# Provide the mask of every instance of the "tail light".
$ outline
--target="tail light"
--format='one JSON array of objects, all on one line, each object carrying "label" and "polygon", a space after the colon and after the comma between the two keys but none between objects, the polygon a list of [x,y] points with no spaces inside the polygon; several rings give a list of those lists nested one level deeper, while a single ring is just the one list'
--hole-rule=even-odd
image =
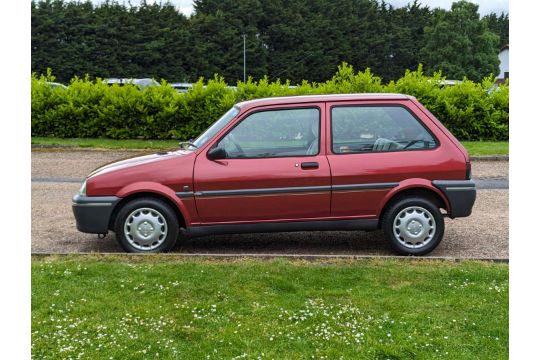
[{"label": "tail light", "polygon": [[466,164],[466,180],[471,180],[472,171],[471,169],[471,165],[470,161],[467,161]]}]

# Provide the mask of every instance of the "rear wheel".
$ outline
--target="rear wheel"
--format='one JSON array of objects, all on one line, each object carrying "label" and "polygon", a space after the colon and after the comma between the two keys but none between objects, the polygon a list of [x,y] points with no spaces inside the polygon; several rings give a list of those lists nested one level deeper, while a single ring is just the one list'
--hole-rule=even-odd
[{"label": "rear wheel", "polygon": [[399,200],[393,203],[387,210],[383,216],[382,222],[382,226],[385,236],[393,250],[402,255],[423,255],[428,253],[435,249],[443,238],[444,232],[444,219],[438,207],[431,201],[427,199],[419,197],[407,197]]},{"label": "rear wheel", "polygon": [[168,251],[172,249],[176,242],[179,232],[179,222],[173,209],[167,204],[159,199],[149,198],[139,198],[131,201],[124,205],[119,212],[115,222],[115,230],[117,240],[124,250],[128,252],[139,253],[154,253]]}]

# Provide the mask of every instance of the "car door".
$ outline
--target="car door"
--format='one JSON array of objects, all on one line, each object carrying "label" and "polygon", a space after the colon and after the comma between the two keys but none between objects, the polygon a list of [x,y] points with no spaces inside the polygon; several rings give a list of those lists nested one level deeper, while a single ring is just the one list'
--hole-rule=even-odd
[{"label": "car door", "polygon": [[219,160],[209,160],[206,150],[197,156],[194,171],[194,188],[197,210],[202,223],[208,224],[271,221],[290,221],[315,219],[330,216],[331,183],[330,170],[324,151],[325,126],[323,126],[324,114],[324,104],[313,103],[298,105],[288,105],[277,108],[267,108],[250,111],[239,120],[226,134],[215,140],[209,149],[221,148],[226,151],[226,158]]},{"label": "car door", "polygon": [[408,101],[361,101],[356,103],[352,102],[334,102],[328,104],[327,113],[329,138],[327,142],[327,152],[332,174],[332,204],[331,215],[337,217],[376,217],[381,204],[386,194],[404,180],[411,178],[433,179],[439,176],[436,165],[440,162],[442,150],[432,131],[436,130],[433,124],[425,124],[408,106]]}]

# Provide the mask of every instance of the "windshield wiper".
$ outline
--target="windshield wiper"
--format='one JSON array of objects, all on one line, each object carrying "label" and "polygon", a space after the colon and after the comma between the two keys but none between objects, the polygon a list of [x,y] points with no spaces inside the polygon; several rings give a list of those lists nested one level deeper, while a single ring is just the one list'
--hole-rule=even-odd
[{"label": "windshield wiper", "polygon": [[[183,142],[179,142],[179,146],[181,146],[182,147],[184,145],[191,146],[195,148],[195,149],[199,149],[197,148],[199,147],[190,141],[185,141]],[[185,148],[185,147],[182,148],[186,149]]]}]

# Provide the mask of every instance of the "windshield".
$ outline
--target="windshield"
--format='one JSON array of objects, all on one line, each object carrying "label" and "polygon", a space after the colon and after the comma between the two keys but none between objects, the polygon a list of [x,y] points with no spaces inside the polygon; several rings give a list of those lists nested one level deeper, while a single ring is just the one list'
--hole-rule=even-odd
[{"label": "windshield", "polygon": [[192,150],[202,147],[222,129],[239,113],[239,109],[237,107],[233,107],[228,111],[218,120],[214,123],[199,136],[193,143],[189,145],[188,149]]}]

